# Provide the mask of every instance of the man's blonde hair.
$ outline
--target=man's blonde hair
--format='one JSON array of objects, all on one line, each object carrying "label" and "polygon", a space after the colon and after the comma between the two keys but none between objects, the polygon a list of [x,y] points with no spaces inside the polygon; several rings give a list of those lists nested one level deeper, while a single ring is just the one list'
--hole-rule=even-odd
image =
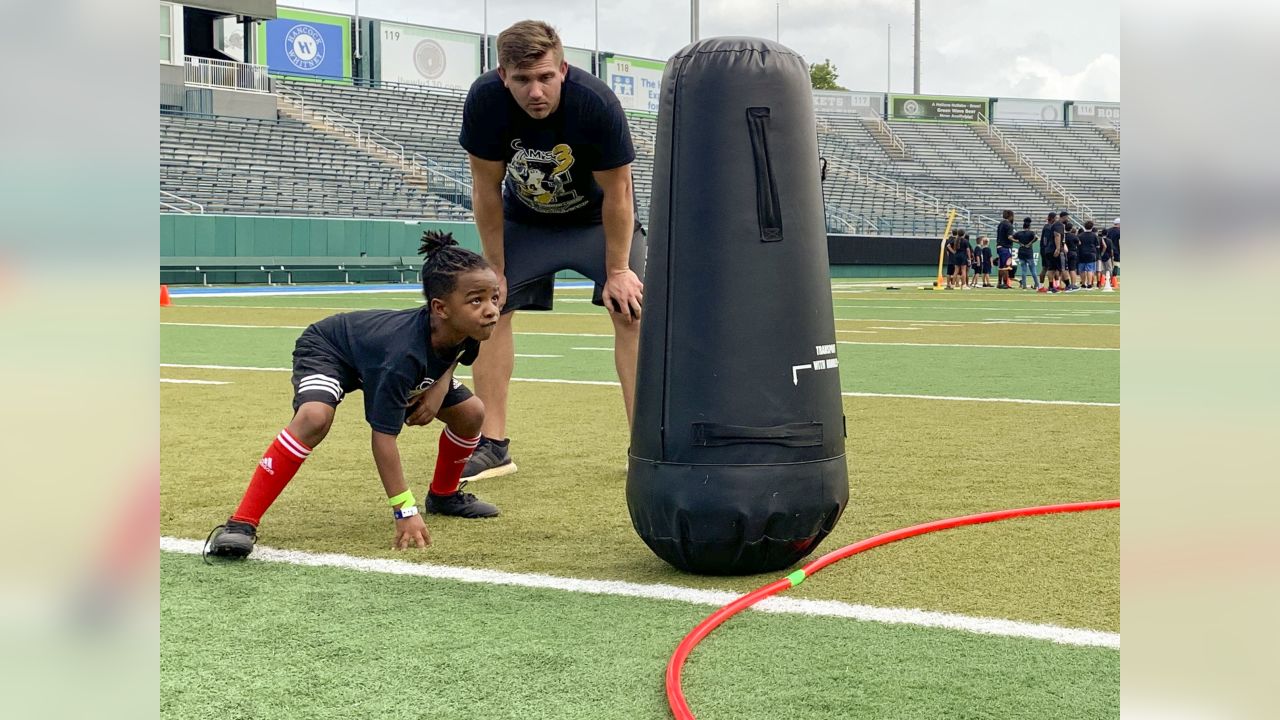
[{"label": "man's blonde hair", "polygon": [[554,51],[554,59],[557,65],[563,64],[563,46],[556,30],[545,21],[525,20],[516,23],[499,34],[497,38],[497,56],[501,67],[511,69],[531,66],[549,51]]}]

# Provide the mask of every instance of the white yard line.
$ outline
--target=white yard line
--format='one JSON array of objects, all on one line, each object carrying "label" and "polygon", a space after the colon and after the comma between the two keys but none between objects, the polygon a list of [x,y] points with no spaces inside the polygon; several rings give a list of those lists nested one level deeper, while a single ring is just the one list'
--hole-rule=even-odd
[{"label": "white yard line", "polygon": [[[881,398],[897,398],[950,401],[990,402],[1046,405],[1096,406],[1103,407],[1119,407],[1119,403],[1088,402],[1064,400],[1046,400],[1030,399],[919,395],[889,393],[843,392],[842,395],[850,397]],[[291,372],[291,368],[267,368],[263,367],[160,363],[160,367],[243,371]],[[618,381],[596,381],[541,378],[516,378],[511,381],[556,384],[603,386],[619,386]],[[467,375],[457,375],[461,379],[472,379]]]},{"label": "white yard line", "polygon": [[[417,577],[480,584],[509,586],[589,594],[661,600],[714,607],[723,606],[740,596],[736,592],[699,589],[661,584],[645,584],[613,580],[598,580],[473,568],[424,564],[388,559],[363,558],[335,553],[315,553],[271,548],[259,545],[254,549],[253,560],[301,566],[331,568],[370,573]],[[773,597],[759,603],[752,609],[767,613],[846,618],[861,621],[935,628],[987,635],[1047,641],[1065,645],[1119,649],[1121,637],[1117,633],[907,608],[888,608],[846,603],[839,601],[784,597]],[[161,551],[191,555],[200,554],[203,544],[202,540],[160,537],[159,544]]]},{"label": "white yard line", "polygon": [[162,383],[185,384],[212,385],[227,385],[232,383],[228,381],[215,381],[191,379],[183,379],[161,378],[158,381]]},{"label": "white yard line", "polygon": [[996,349],[1045,350],[1090,351],[1100,351],[1119,352],[1119,348],[1055,346],[1015,345],[985,344],[941,343],[878,342],[837,341],[841,345],[849,345],[919,347],[969,348]]},{"label": "white yard line", "polygon": [[923,328],[918,327],[900,327],[878,326],[869,326],[870,329],[875,330],[900,331],[915,331]]}]

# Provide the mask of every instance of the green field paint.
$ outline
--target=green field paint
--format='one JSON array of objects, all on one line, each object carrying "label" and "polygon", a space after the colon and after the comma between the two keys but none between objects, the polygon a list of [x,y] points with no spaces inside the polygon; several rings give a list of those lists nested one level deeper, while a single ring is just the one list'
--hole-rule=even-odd
[{"label": "green field paint", "polygon": [[797,570],[785,577],[790,581],[792,589],[797,586],[806,578],[803,568]]}]

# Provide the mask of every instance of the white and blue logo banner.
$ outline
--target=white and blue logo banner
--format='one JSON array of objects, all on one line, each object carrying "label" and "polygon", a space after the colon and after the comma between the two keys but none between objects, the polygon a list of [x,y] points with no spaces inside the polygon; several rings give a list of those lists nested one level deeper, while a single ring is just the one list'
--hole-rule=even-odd
[{"label": "white and blue logo banner", "polygon": [[342,77],[344,73],[343,52],[343,28],[339,25],[306,20],[286,19],[282,18],[266,23],[267,66],[271,72],[296,75],[310,75],[326,77]]}]

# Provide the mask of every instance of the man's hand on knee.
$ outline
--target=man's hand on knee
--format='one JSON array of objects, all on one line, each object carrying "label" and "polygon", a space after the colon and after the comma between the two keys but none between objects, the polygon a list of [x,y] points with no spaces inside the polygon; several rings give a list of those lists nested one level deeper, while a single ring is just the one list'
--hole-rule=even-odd
[{"label": "man's hand on knee", "polygon": [[640,320],[643,301],[643,284],[632,270],[627,269],[610,273],[602,290],[602,297],[606,308],[612,313],[623,315],[628,322]]}]

